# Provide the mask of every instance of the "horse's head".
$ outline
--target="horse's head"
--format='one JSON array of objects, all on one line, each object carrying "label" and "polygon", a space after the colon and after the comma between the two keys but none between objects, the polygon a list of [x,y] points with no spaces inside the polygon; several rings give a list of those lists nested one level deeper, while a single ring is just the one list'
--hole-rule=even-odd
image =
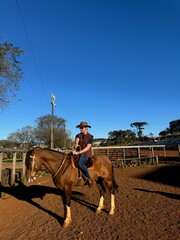
[{"label": "horse's head", "polygon": [[35,155],[35,150],[31,149],[30,148],[28,152],[27,152],[25,164],[26,164],[26,177],[28,181],[28,182],[33,181],[36,179],[36,175],[41,168],[42,167],[42,163],[40,159],[40,158]]}]

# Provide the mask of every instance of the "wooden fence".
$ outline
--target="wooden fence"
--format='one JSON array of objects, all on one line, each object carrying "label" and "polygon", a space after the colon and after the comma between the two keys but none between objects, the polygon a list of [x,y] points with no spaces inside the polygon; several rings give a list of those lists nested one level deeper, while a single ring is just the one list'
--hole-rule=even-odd
[{"label": "wooden fence", "polygon": [[[25,177],[25,161],[26,157],[27,149],[6,148],[0,148],[0,185],[5,185],[10,182],[10,185],[13,186],[15,185],[15,180],[17,173],[18,175],[16,167],[17,155],[19,155],[19,156],[22,161],[21,167],[22,169],[22,174],[18,174],[22,176],[21,177],[23,180]],[[3,169],[3,158],[6,154],[6,156],[10,153],[12,157],[12,162],[9,163],[12,167],[8,169]],[[10,178],[12,179],[9,179]]]},{"label": "wooden fence", "polygon": [[[164,145],[153,145],[149,146],[128,146],[96,147],[92,147],[93,155],[98,155],[102,154],[108,156],[114,166],[123,166],[121,167],[140,165],[144,163],[151,164],[159,164],[159,157],[164,158],[169,157],[180,158],[180,145],[178,146],[178,150],[166,150]],[[6,179],[6,183],[10,183],[10,185],[14,186],[16,177],[19,171],[21,171],[21,178],[24,179],[25,177],[25,161],[26,157],[27,149],[4,148],[0,148],[0,185],[2,184],[2,180]],[[12,160],[9,164],[11,168],[3,169],[3,157],[8,155],[10,153]],[[17,157],[21,159],[21,165],[20,169],[17,169]]]},{"label": "wooden fence", "polygon": [[102,147],[92,147],[93,155],[106,155],[110,159],[114,166],[120,166],[124,167],[128,165],[131,166],[140,165],[145,162],[146,163],[151,164],[158,164],[159,162],[159,157],[164,158],[166,158],[168,152],[168,156],[170,155],[174,157],[179,157],[179,151],[175,151],[167,150],[165,149],[165,145],[151,145],[147,146],[122,146]]}]

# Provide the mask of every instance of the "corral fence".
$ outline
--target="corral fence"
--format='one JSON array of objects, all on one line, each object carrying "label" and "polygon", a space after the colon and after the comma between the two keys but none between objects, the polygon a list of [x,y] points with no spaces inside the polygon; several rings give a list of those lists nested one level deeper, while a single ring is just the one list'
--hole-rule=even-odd
[{"label": "corral fence", "polygon": [[[159,164],[159,159],[174,158],[178,158],[180,161],[180,144],[177,150],[167,150],[165,145],[151,145],[147,146],[123,146],[101,147],[92,147],[93,155],[106,155],[111,161],[114,166],[117,167],[135,166],[143,164]],[[0,148],[0,185],[9,185],[14,186],[16,178],[25,180],[25,162],[26,156],[28,149],[4,148]]]},{"label": "corral fence", "polygon": [[179,155],[180,149],[180,145],[178,146],[178,150],[166,150],[166,145],[145,145],[143,146],[122,146],[102,147],[94,147],[92,148],[93,152],[93,155],[106,155],[111,161],[114,166],[118,167],[135,166],[143,164],[159,164],[159,159],[166,159],[170,157],[175,158],[180,158],[180,153]]},{"label": "corral fence", "polygon": [[[25,179],[25,164],[26,154],[28,150],[26,149],[7,148],[0,148],[0,185],[9,185],[14,186],[16,178],[23,179]],[[4,169],[3,164],[4,166],[4,161],[6,161],[5,163],[8,167]],[[20,162],[20,166],[18,168],[18,166]],[[9,159],[12,159],[10,162]]]}]

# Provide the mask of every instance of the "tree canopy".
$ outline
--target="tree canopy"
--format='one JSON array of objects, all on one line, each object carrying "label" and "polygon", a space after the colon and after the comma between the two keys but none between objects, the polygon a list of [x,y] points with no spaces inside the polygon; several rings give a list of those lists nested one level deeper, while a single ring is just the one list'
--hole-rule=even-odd
[{"label": "tree canopy", "polygon": [[[25,146],[23,147],[32,146],[44,146],[48,148],[50,148],[51,142],[51,115],[47,114],[36,119],[35,121],[36,125],[35,127],[27,126],[14,132],[10,134],[9,133],[8,140],[9,142],[13,142],[18,146]],[[54,116],[53,120],[54,124],[54,147],[57,148],[70,147],[71,145],[71,132],[65,129],[65,126],[66,120],[57,116]]]},{"label": "tree canopy", "polygon": [[133,122],[135,123],[131,123],[130,126],[133,127],[137,128],[137,134],[139,138],[142,138],[143,132],[142,130],[145,129],[142,127],[149,124],[146,122]]},{"label": "tree canopy", "polygon": [[0,42],[0,109],[3,109],[7,107],[11,100],[12,101],[13,101],[17,100],[16,92],[18,91],[19,87],[20,80],[23,78],[23,73],[21,67],[20,69],[21,62],[17,61],[17,59],[20,55],[24,54],[24,51],[19,49],[19,47],[15,47],[12,43],[4,42],[5,43]]},{"label": "tree canopy", "polygon": [[21,129],[19,129],[15,132],[9,134],[8,139],[9,142],[13,142],[18,146],[22,146],[24,145],[25,147],[28,142],[30,146],[31,145],[33,146],[35,143],[36,145],[37,140],[35,135],[34,128],[30,126],[26,126]]},{"label": "tree canopy", "polygon": [[[37,138],[41,142],[50,147],[51,139],[51,116],[52,115],[48,114],[35,119],[37,120],[35,121],[37,126],[35,129],[35,133]],[[62,118],[60,118],[55,115],[54,115],[53,119],[54,129],[54,147],[60,147],[64,146],[64,140],[67,136],[66,137],[65,126],[66,121]]]},{"label": "tree canopy", "polygon": [[112,145],[125,144],[130,143],[134,141],[136,137],[134,132],[128,129],[126,130],[118,130],[112,131],[108,133],[108,139],[106,143],[108,145]]},{"label": "tree canopy", "polygon": [[178,120],[174,120],[170,122],[169,123],[169,127],[159,133],[160,136],[163,136],[169,134],[180,133],[180,119],[176,119]]}]

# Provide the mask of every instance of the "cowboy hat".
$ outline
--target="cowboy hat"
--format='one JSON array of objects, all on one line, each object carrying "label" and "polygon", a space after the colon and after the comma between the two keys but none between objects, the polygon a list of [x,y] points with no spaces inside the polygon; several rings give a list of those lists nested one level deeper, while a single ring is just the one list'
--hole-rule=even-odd
[{"label": "cowboy hat", "polygon": [[87,127],[91,128],[92,127],[88,125],[87,122],[81,122],[80,125],[77,125],[76,128]]}]

